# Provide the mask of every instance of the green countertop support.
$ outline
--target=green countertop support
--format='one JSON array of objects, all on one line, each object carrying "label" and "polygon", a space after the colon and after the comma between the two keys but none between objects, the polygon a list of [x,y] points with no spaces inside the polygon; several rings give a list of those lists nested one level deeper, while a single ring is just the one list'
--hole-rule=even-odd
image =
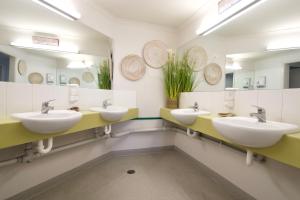
[{"label": "green countertop support", "polygon": [[[48,134],[46,135],[33,133],[29,131],[22,125],[20,121],[14,119],[0,120],[0,149],[37,141],[42,139],[46,139],[52,137],[56,137],[74,133],[85,130],[104,126],[110,124],[119,123],[117,122],[112,123],[103,120],[98,112],[82,111],[82,117],[79,123],[77,123],[74,127],[67,131],[62,133],[56,134]],[[139,112],[137,108],[131,108],[128,112],[119,122],[123,121],[127,121],[138,117],[138,112]]]},{"label": "green countertop support", "polygon": [[[286,164],[300,169],[300,133],[294,133],[290,134],[284,135],[282,139],[276,144],[270,147],[266,148],[246,148],[256,153]],[[191,129],[202,133],[212,137],[226,142],[235,146],[238,146],[227,140],[216,131],[212,124],[212,120],[215,116],[199,116],[196,121],[193,125],[189,126],[184,125],[179,122],[172,116],[170,112],[172,110],[165,108],[161,108],[160,113],[162,118],[166,120],[177,124],[187,128],[191,128]],[[238,147],[242,149],[246,149],[245,147],[239,146]]]}]

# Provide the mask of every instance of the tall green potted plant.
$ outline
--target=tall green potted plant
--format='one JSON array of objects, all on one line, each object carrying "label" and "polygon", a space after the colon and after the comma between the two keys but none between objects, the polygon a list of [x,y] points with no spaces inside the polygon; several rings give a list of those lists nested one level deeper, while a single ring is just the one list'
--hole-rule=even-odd
[{"label": "tall green potted plant", "polygon": [[100,65],[98,73],[98,87],[101,89],[109,89],[107,90],[111,89],[111,76],[109,64],[108,60],[104,60]]},{"label": "tall green potted plant", "polygon": [[178,98],[180,91],[180,81],[179,72],[178,74],[179,68],[180,68],[178,59],[172,54],[169,54],[168,60],[164,67],[163,66],[164,82],[165,91],[167,98],[167,100],[166,107],[171,108],[177,108],[178,106]]},{"label": "tall green potted plant", "polygon": [[170,54],[168,58],[168,60],[166,64],[163,68],[164,80],[164,85],[165,91],[167,98],[166,107],[171,109],[178,108],[178,100],[181,92],[190,92],[194,90],[195,86],[195,75],[192,67],[190,63],[189,65],[188,56],[186,52],[180,60],[177,56],[173,55],[175,54]]}]

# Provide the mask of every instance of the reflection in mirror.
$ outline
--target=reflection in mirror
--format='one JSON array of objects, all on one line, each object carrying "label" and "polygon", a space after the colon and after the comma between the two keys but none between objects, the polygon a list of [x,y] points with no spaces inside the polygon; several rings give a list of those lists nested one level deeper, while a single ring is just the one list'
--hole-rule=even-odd
[{"label": "reflection in mirror", "polygon": [[293,50],[272,51],[258,52],[236,54],[226,55],[226,64],[225,85],[226,89],[232,88],[241,90],[262,89],[279,89],[296,88],[300,88],[300,50],[293,49]]},{"label": "reflection in mirror", "polygon": [[100,71],[100,67],[103,62],[107,62],[108,58],[99,56],[80,54],[43,51],[38,50],[17,48],[10,46],[0,45],[0,53],[1,77],[0,81],[20,82],[25,83],[37,84],[58,85],[77,84],[81,87],[90,88],[99,88],[98,74]]},{"label": "reflection in mirror", "polygon": [[[100,66],[107,62],[109,66],[109,72],[111,72],[111,39],[104,35],[84,25],[77,21],[71,21],[38,5],[32,1],[8,0],[1,2],[0,15],[0,81],[50,85],[58,85],[77,84],[81,87],[90,88],[100,88],[100,78],[99,80]],[[111,81],[110,75],[109,73],[109,81]]]}]

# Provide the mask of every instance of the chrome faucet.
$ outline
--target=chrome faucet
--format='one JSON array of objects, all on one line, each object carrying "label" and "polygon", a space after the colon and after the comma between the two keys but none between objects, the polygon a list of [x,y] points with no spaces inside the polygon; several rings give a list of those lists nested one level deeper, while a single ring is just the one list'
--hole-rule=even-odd
[{"label": "chrome faucet", "polygon": [[104,109],[107,109],[108,106],[112,105],[112,102],[111,104],[110,99],[107,99],[103,101],[102,106]]},{"label": "chrome faucet", "polygon": [[55,99],[51,100],[50,100],[42,103],[41,113],[44,114],[48,114],[49,110],[53,110],[55,108],[53,106],[49,106],[49,103],[53,101],[55,101]]},{"label": "chrome faucet", "polygon": [[199,106],[197,102],[196,101],[192,107],[195,112],[199,111]]},{"label": "chrome faucet", "polygon": [[265,123],[266,121],[266,112],[264,108],[254,105],[253,106],[257,108],[257,113],[250,113],[251,118],[252,117],[256,117],[258,120],[258,122]]}]

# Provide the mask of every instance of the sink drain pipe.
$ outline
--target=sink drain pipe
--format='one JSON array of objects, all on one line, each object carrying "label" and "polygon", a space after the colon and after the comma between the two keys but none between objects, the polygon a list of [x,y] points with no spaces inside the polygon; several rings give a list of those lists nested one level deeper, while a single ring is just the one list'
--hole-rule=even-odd
[{"label": "sink drain pipe", "polygon": [[106,126],[105,125],[104,132],[106,135],[110,135],[111,134],[112,128],[111,124],[110,124]]},{"label": "sink drain pipe", "polygon": [[252,164],[253,158],[253,152],[247,149],[246,154],[246,165],[249,166]]},{"label": "sink drain pipe", "polygon": [[188,136],[192,137],[196,137],[197,136],[197,132],[193,131],[189,128],[187,128],[186,133]]},{"label": "sink drain pipe", "polygon": [[45,148],[43,141],[44,140],[39,140],[37,145],[36,150],[39,152],[37,153],[44,154],[49,153],[51,150],[53,146],[53,139],[52,137],[48,139],[47,142],[47,148]]}]

